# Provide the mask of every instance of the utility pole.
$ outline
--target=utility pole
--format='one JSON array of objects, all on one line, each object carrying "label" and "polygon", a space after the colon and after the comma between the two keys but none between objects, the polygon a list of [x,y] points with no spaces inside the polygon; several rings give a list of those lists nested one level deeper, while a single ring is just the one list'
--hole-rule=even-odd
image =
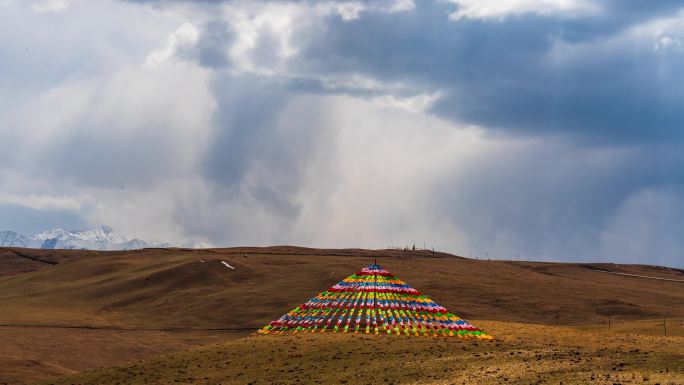
[{"label": "utility pole", "polygon": [[666,318],[663,319],[664,333],[666,337],[667,335],[667,331]]}]

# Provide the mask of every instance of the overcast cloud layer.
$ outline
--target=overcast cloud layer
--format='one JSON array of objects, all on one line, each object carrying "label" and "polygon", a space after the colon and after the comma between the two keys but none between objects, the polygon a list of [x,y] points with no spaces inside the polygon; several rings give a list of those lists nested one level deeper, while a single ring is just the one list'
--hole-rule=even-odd
[{"label": "overcast cloud layer", "polygon": [[192,243],[217,246],[287,244],[334,247],[426,245],[459,254],[483,257],[589,261],[661,264],[684,267],[684,47],[684,8],[680,1],[490,0],[272,1],[0,0],[0,228],[30,233],[52,227],[80,228],[108,224],[127,236],[162,242]]}]

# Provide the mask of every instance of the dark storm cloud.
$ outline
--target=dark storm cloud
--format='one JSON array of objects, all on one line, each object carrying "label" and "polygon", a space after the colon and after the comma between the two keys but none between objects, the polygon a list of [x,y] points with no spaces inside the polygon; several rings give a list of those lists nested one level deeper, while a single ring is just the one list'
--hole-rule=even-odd
[{"label": "dark storm cloud", "polygon": [[[235,77],[225,74],[214,81],[213,89],[214,94],[219,103],[213,122],[215,133],[208,154],[206,165],[207,174],[211,179],[228,186],[239,184],[244,179],[244,175],[255,163],[266,161],[274,166],[285,165],[288,158],[284,148],[280,144],[281,139],[274,135],[278,114],[287,102],[287,93],[275,84],[255,77]],[[242,93],[241,90],[250,90]]]},{"label": "dark storm cloud", "polygon": [[[360,19],[349,22],[331,16],[325,30],[307,48],[301,63],[318,72],[354,73],[362,72],[384,80],[410,82],[420,87],[443,89],[444,97],[433,107],[433,112],[457,121],[477,124],[515,135],[564,134],[599,142],[680,141],[683,137],[679,128],[684,122],[684,110],[678,108],[684,101],[684,78],[677,69],[684,63],[682,53],[664,54],[653,51],[655,40],[637,41],[631,39],[608,41],[635,24],[676,11],[682,3],[668,2],[632,8],[619,2],[608,3],[604,14],[582,18],[529,15],[508,18],[501,21],[475,20],[449,20],[445,14],[454,7],[443,3],[420,2],[414,11],[398,13],[367,12]],[[572,62],[560,52],[559,62],[553,63],[554,45],[560,42],[569,45],[587,45],[580,60]]]},{"label": "dark storm cloud", "polygon": [[203,24],[197,44],[194,46],[177,52],[178,56],[183,59],[196,61],[201,65],[208,68],[224,68],[230,66],[230,60],[226,53],[226,49],[234,40],[234,32],[227,23],[216,20]]},{"label": "dark storm cloud", "polygon": [[[359,19],[348,21],[334,14],[328,17],[322,30],[294,29],[294,40],[304,44],[300,53],[290,60],[301,75],[291,80],[290,86],[304,92],[332,92],[368,95],[373,91],[343,87],[336,90],[324,89],[316,76],[363,74],[380,80],[406,83],[418,89],[441,91],[442,96],[432,108],[432,112],[460,123],[477,124],[509,135],[535,135],[558,134],[597,144],[618,143],[681,141],[684,137],[679,127],[684,123],[684,112],[679,107],[684,101],[684,76],[677,70],[684,62],[682,52],[658,52],[654,50],[655,39],[620,39],[620,34],[637,24],[669,15],[682,7],[681,2],[667,1],[646,5],[636,1],[625,2],[611,1],[602,3],[603,12],[578,17],[530,14],[506,18],[500,21],[461,19],[455,22],[446,16],[459,6],[442,2],[419,2],[412,11],[391,13],[375,10],[364,12]],[[202,26],[198,46],[187,56],[210,68],[230,66],[225,51],[232,41],[234,33],[228,23],[212,22]],[[276,30],[259,32],[251,58],[257,65],[277,62],[280,45]],[[583,49],[581,60],[574,59],[564,50]]]},{"label": "dark storm cloud", "polygon": [[[596,14],[565,16],[561,12],[548,15],[527,14],[496,20],[450,19],[446,16],[460,6],[440,1],[416,2],[416,9],[406,12],[388,12],[369,9],[356,20],[344,20],[335,14],[327,17],[323,30],[294,29],[295,40],[302,42],[301,52],[292,59],[291,67],[311,77],[301,76],[292,81],[292,87],[301,87],[302,92],[331,92],[322,88],[316,76],[361,74],[385,81],[404,82],[420,89],[442,91],[442,96],[432,108],[432,112],[460,123],[478,124],[505,134],[518,135],[560,134],[599,144],[618,143],[681,141],[684,137],[679,127],[684,123],[684,112],[680,107],[684,101],[684,77],[678,69],[684,64],[684,55],[680,52],[655,52],[655,37],[619,39],[620,34],[641,23],[671,15],[683,8],[680,1],[649,2],[616,0],[600,2],[602,11]],[[202,25],[199,43],[191,55],[202,65],[213,68],[229,66],[226,51],[234,36],[227,23],[213,22]],[[257,63],[276,63],[279,44],[276,31],[260,31],[251,57]],[[580,60],[574,60],[558,46],[584,50]],[[336,92],[364,94],[369,91],[342,87]]]},{"label": "dark storm cloud", "polygon": [[[606,255],[600,248],[603,234],[620,213],[624,204],[644,189],[651,187],[680,190],[684,183],[684,174],[678,172],[684,162],[684,156],[676,146],[647,146],[640,148],[583,149],[552,142],[545,146],[538,146],[526,151],[506,152],[480,162],[466,174],[443,180],[434,190],[435,212],[445,216],[445,220],[459,222],[472,241],[472,251],[481,257],[485,254],[511,256],[522,250],[529,257],[552,255],[560,259],[572,260],[623,259],[629,256]],[[658,240],[649,239],[652,255],[641,258],[659,258],[661,264],[682,265],[677,255],[662,250],[661,245],[679,238],[669,229],[662,229]],[[628,219],[647,222],[650,213],[644,212],[637,218]],[[675,227],[683,227],[684,221],[678,220]],[[635,234],[633,240],[638,243],[639,236]],[[504,238],[500,243],[495,240],[500,237]]]},{"label": "dark storm cloud", "polygon": [[286,83],[254,76],[235,76],[224,73],[216,77],[213,86],[214,96],[218,103],[212,123],[214,129],[202,168],[204,175],[218,187],[217,200],[238,192],[244,193],[280,215],[294,218],[299,208],[293,198],[301,186],[302,171],[319,144],[321,139],[327,135],[326,127],[311,124],[316,118],[316,114],[310,111],[306,112],[308,116],[301,116],[301,122],[291,121],[283,122],[283,112],[293,98],[293,94],[289,92]]}]

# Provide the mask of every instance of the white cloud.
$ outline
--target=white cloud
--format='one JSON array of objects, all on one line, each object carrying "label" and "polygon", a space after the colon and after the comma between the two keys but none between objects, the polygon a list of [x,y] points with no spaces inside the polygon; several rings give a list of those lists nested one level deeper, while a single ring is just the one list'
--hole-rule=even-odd
[{"label": "white cloud", "polygon": [[384,95],[372,98],[372,101],[380,106],[398,108],[416,114],[423,113],[427,113],[432,106],[441,96],[439,92],[435,92],[431,93],[422,93],[415,95],[403,97],[390,94]]},{"label": "white cloud", "polygon": [[[178,243],[195,242],[211,245],[206,238],[199,234],[192,234],[187,226],[186,220],[200,220],[201,211],[191,213],[186,211],[187,206],[191,205],[199,209],[209,196],[210,191],[202,178],[186,177],[170,177],[165,180],[157,182],[153,187],[143,191],[135,189],[87,189],[88,193],[97,197],[89,208],[83,211],[83,215],[90,225],[108,224],[124,235],[130,238],[140,238],[150,242],[174,242]],[[199,217],[188,217],[183,220],[182,215],[191,215]]]},{"label": "white cloud", "polygon": [[664,35],[666,36],[659,36],[654,45],[654,50],[657,51],[667,51],[665,50],[681,51],[683,47],[683,43],[681,39],[677,37],[673,37]]},{"label": "white cloud", "polygon": [[[12,115],[16,139],[14,163],[30,173],[41,175],[57,172],[64,177],[84,177],[94,183],[119,180],[135,179],[125,171],[138,162],[137,174],[147,169],[145,179],[156,177],[154,168],[164,162],[171,162],[174,172],[192,172],[197,152],[202,150],[206,139],[214,103],[208,88],[208,72],[195,66],[171,64],[152,68],[128,67],[98,78],[68,82],[47,90],[30,101]],[[98,146],[104,146],[99,154],[95,151]],[[161,152],[155,156],[150,149]],[[160,172],[169,168],[164,166]]]},{"label": "white cloud", "polygon": [[393,12],[401,12],[413,10],[415,8],[415,4],[413,0],[395,0],[395,2],[388,8],[388,12],[392,13]]},{"label": "white cloud", "polygon": [[433,188],[447,175],[459,174],[468,165],[464,160],[474,153],[493,151],[496,145],[483,138],[479,129],[462,130],[445,121],[424,115],[408,112],[390,105],[379,105],[351,97],[326,97],[324,100],[308,97],[300,100],[290,108],[290,114],[305,115],[308,109],[326,110],[325,121],[332,132],[333,141],[327,150],[322,149],[306,167],[305,178],[296,198],[302,208],[292,237],[310,244],[345,246],[374,244],[380,247],[426,241],[429,245],[454,251],[466,249],[470,243],[464,229],[434,214]]},{"label": "white cloud", "polygon": [[349,21],[356,20],[360,17],[360,13],[366,8],[364,4],[360,2],[343,2],[345,3],[340,3],[336,5],[336,10],[344,21]]},{"label": "white cloud", "polygon": [[71,0],[41,0],[37,1],[33,1],[31,8],[35,11],[40,12],[58,12],[63,10],[67,8],[71,4]]},{"label": "white cloud", "polygon": [[0,193],[0,205],[7,204],[17,205],[38,210],[80,210],[82,207],[83,199],[72,197],[68,197],[44,195],[20,195],[4,193]]},{"label": "white cloud", "polygon": [[197,44],[199,37],[199,31],[196,26],[189,22],[185,22],[173,33],[170,35],[164,48],[151,52],[147,57],[145,61],[145,65],[151,67],[158,66],[178,58],[178,54],[183,50],[187,50],[192,48]]},{"label": "white cloud", "polygon": [[446,0],[458,6],[457,10],[450,14],[450,18],[456,20],[465,18],[474,19],[488,19],[501,20],[507,17],[518,16],[530,13],[543,15],[556,14],[573,16],[597,13],[601,10],[600,6],[595,2],[584,0]]},{"label": "white cloud", "polygon": [[296,28],[304,28],[309,23],[308,19],[314,17],[305,5],[286,3],[269,3],[265,4],[254,4],[248,7],[227,5],[223,11],[224,21],[232,27],[232,31],[235,35],[234,40],[226,49],[231,60],[231,69],[236,72],[247,72],[265,75],[271,75],[283,72],[289,58],[293,57],[299,50],[293,38],[293,34]]},{"label": "white cloud", "polygon": [[21,6],[38,13],[46,13],[59,12],[64,10],[71,6],[76,0],[0,0],[0,8],[5,8]]}]

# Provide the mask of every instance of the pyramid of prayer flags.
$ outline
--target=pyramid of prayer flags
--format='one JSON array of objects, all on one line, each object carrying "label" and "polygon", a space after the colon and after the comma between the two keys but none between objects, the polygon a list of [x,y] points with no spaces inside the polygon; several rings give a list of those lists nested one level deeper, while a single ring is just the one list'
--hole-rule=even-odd
[{"label": "pyramid of prayer flags", "polygon": [[311,333],[358,333],[415,336],[435,336],[488,339],[493,337],[452,313],[398,278],[377,264],[373,264],[350,276],[274,321],[259,330],[258,334]]}]

